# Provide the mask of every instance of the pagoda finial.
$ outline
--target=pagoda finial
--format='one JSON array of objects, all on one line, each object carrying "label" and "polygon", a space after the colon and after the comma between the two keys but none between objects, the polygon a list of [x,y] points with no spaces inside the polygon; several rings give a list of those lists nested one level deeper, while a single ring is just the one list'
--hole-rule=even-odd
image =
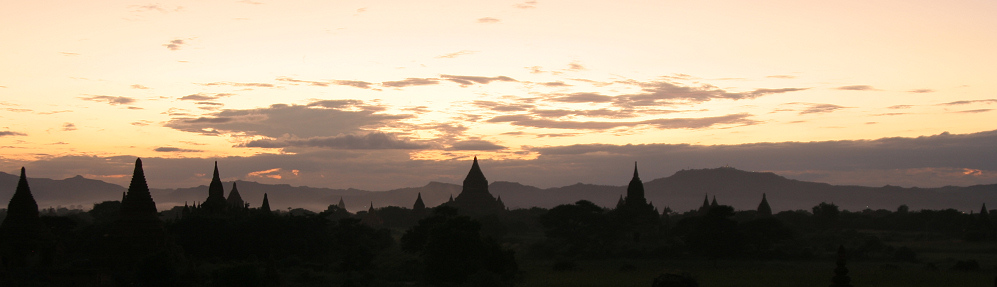
[{"label": "pagoda finial", "polygon": [[635,161],[634,166],[634,178],[639,178],[637,166],[637,161]]}]

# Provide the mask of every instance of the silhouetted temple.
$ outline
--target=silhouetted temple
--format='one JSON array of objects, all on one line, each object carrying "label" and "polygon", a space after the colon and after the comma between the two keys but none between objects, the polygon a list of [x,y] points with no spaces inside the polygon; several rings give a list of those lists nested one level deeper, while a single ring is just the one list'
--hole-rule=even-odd
[{"label": "silhouetted temple", "polygon": [[383,220],[377,213],[373,207],[372,201],[367,212],[361,219],[361,223],[373,227],[378,227],[384,224]]},{"label": "silhouetted temple", "polygon": [[231,190],[227,199],[227,202],[230,210],[234,209],[239,210],[243,209],[247,207],[240,194],[237,188],[236,182],[233,182]]},{"label": "silhouetted temple", "polygon": [[636,163],[635,164],[633,177],[628,185],[626,197],[622,199],[622,204],[618,203],[618,207],[613,211],[622,221],[621,223],[628,225],[630,227],[634,227],[646,225],[653,225],[659,221],[659,215],[652,204],[648,203],[645,197],[645,192],[643,184],[639,176]]},{"label": "silhouetted temple", "polygon": [[463,182],[462,192],[448,204],[467,214],[476,215],[494,214],[504,210],[500,202],[493,197],[488,190],[488,182],[480,168],[476,157],[475,156],[471,168]]},{"label": "silhouetted temple", "polygon": [[417,198],[413,206],[413,211],[420,211],[425,210],[426,207],[421,197],[421,192],[417,194]]},{"label": "silhouetted temple", "polygon": [[346,210],[346,205],[343,199],[343,197],[341,197],[337,205],[340,209]]},{"label": "silhouetted temple", "polygon": [[698,215],[706,215],[711,207],[708,194],[704,194],[704,200],[703,204],[697,211]]},{"label": "silhouetted temple", "polygon": [[117,277],[124,282],[131,282],[142,279],[135,277],[140,264],[148,264],[149,260],[155,260],[164,264],[174,264],[179,253],[168,239],[163,225],[145,179],[141,160],[137,159],[131,181],[126,195],[121,204],[119,220],[113,226],[107,246],[111,256],[112,264],[118,267]]},{"label": "silhouetted temple", "polygon": [[16,270],[33,267],[50,263],[53,249],[54,239],[53,235],[40,218],[37,204],[32,195],[26,177],[24,168],[22,166],[20,177],[15,192],[8,205],[6,217],[0,225],[0,253],[4,270]]},{"label": "silhouetted temple", "polygon": [[770,206],[768,202],[767,201],[766,196],[763,192],[763,197],[760,203],[757,208],[757,212],[758,216],[764,216],[762,217],[772,216],[772,211]]},{"label": "silhouetted temple", "polygon": [[208,191],[208,198],[199,206],[202,210],[208,213],[215,214],[221,213],[227,210],[228,204],[225,198],[222,183],[220,179],[217,162],[216,160],[214,167],[213,177],[210,183]]},{"label": "silhouetted temple", "polygon": [[264,195],[263,200],[261,205],[260,210],[264,211],[268,213],[272,211],[271,210],[268,198],[267,193],[264,193]]}]

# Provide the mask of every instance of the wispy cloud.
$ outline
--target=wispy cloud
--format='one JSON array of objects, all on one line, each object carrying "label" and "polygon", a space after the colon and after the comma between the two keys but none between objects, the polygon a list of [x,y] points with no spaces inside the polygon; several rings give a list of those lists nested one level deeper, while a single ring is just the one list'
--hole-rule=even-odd
[{"label": "wispy cloud", "polygon": [[165,147],[158,147],[154,149],[154,151],[159,152],[185,152],[183,153],[190,152],[203,152],[202,150],[186,149],[175,147],[171,147],[167,146]]},{"label": "wispy cloud", "polygon": [[120,96],[114,97],[115,96],[97,95],[96,96],[84,97],[80,97],[80,99],[89,101],[102,102],[106,102],[112,105],[116,105],[129,104],[136,102],[136,100],[132,98]]},{"label": "wispy cloud", "polygon": [[398,88],[410,86],[429,85],[434,85],[439,84],[439,80],[434,78],[406,78],[408,79],[397,81],[392,81],[382,82],[381,85],[385,87],[391,87]]},{"label": "wispy cloud", "polygon": [[515,4],[514,7],[520,9],[531,9],[536,8],[536,6],[538,2],[536,1],[526,1],[524,2]]},{"label": "wispy cloud", "polygon": [[152,11],[164,13],[175,12],[179,12],[183,10],[183,6],[178,6],[171,8],[162,5],[158,4],[135,5],[129,6],[132,10],[132,12],[148,12]]},{"label": "wispy cloud", "polygon": [[906,92],[913,93],[930,93],[935,92],[934,90],[930,89],[917,89],[913,90],[910,90]]},{"label": "wispy cloud", "polygon": [[974,109],[976,110],[971,110],[957,111],[957,113],[982,113],[991,111],[994,109]]},{"label": "wispy cloud", "polygon": [[77,128],[75,124],[67,122],[68,123],[64,123],[62,127],[62,131],[73,131],[77,130]]},{"label": "wispy cloud", "polygon": [[197,83],[198,85],[207,86],[223,86],[246,87],[266,87],[268,88],[276,86],[269,83],[250,83],[228,82],[213,82],[211,83]]},{"label": "wispy cloud", "polygon": [[452,144],[449,150],[472,151],[490,151],[507,149],[507,147],[496,144],[488,141],[482,140],[466,140],[464,141],[459,141]]},{"label": "wispy cloud", "polygon": [[[359,111],[352,109],[356,106],[342,103],[333,103],[325,101],[318,101],[305,105],[297,105],[275,104],[265,108],[247,109],[228,109],[198,117],[183,116],[174,118],[167,122],[164,126],[182,131],[207,135],[233,134],[238,135],[259,135],[277,139],[287,135],[303,138],[336,136],[342,134],[355,134],[368,130],[389,125],[412,116],[405,114],[380,114],[377,107],[361,106]],[[305,125],[300,123],[324,123],[320,125]]]},{"label": "wispy cloud", "polygon": [[877,89],[871,86],[867,85],[851,85],[847,86],[841,86],[834,89],[840,90],[861,91],[870,91],[877,90]]},{"label": "wispy cloud", "polygon": [[27,134],[18,132],[8,131],[0,131],[0,137],[7,136],[27,136]]},{"label": "wispy cloud", "polygon": [[165,44],[161,45],[172,51],[176,51],[181,49],[185,42],[183,39],[174,39]]},{"label": "wispy cloud", "polygon": [[771,75],[766,77],[767,78],[784,79],[792,79],[796,78],[796,76],[788,75]]},{"label": "wispy cloud", "polygon": [[478,52],[479,51],[466,50],[462,50],[460,51],[451,53],[438,56],[434,57],[437,58],[455,58],[460,56],[469,55],[473,54]]},{"label": "wispy cloud", "polygon": [[407,140],[396,138],[398,136],[381,132],[372,132],[365,134],[349,134],[326,137],[294,138],[290,138],[254,140],[241,145],[241,147],[275,148],[296,147],[312,147],[342,149],[356,149],[360,150],[375,149],[425,149],[430,147],[430,144],[412,142]]},{"label": "wispy cloud", "polygon": [[490,17],[483,17],[485,18],[481,18],[477,19],[477,23],[497,23],[501,21],[502,20]]},{"label": "wispy cloud", "polygon": [[463,86],[467,86],[472,85],[476,83],[481,84],[487,84],[491,82],[496,81],[517,82],[517,80],[504,76],[491,77],[471,76],[447,75],[441,75],[441,78],[445,80],[457,83]]},{"label": "wispy cloud", "polygon": [[150,89],[149,87],[142,85],[138,84],[134,84],[130,86],[133,89]]},{"label": "wispy cloud", "polygon": [[938,105],[943,105],[950,106],[957,105],[978,104],[976,103],[989,104],[997,104],[997,99],[985,99],[981,100],[963,100],[944,103]]},{"label": "wispy cloud", "polygon": [[759,122],[748,118],[752,115],[745,113],[739,114],[731,114],[723,116],[696,118],[670,118],[628,122],[624,121],[562,121],[546,119],[540,119],[527,115],[507,115],[494,117],[486,122],[497,123],[508,123],[517,126],[540,128],[563,129],[604,130],[620,127],[631,127],[645,125],[654,127],[660,129],[699,129],[712,127],[716,125],[753,125]]},{"label": "wispy cloud", "polygon": [[832,104],[814,103],[788,103],[790,104],[803,105],[808,107],[799,112],[800,115],[809,114],[815,114],[828,113],[836,111],[842,109],[851,108]]},{"label": "wispy cloud", "polygon": [[232,96],[234,94],[224,93],[220,93],[213,95],[208,95],[197,93],[199,94],[193,94],[189,95],[179,98],[179,100],[190,101],[208,101],[213,100],[224,97]]}]

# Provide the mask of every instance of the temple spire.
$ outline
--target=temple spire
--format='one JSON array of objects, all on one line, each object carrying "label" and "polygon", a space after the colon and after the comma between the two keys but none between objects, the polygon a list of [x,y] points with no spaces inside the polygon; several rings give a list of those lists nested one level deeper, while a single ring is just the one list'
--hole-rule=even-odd
[{"label": "temple spire", "polygon": [[202,204],[206,211],[210,213],[220,213],[224,211],[229,203],[225,200],[224,191],[220,178],[217,160],[214,164],[213,176],[208,189],[208,197]]},{"label": "temple spire", "polygon": [[425,205],[422,198],[421,197],[421,192],[417,194],[417,198],[413,206],[413,210],[416,211],[424,210],[426,206]]},{"label": "temple spire", "polygon": [[244,204],[245,204],[237,188],[237,183],[233,182],[231,191],[227,199],[228,204],[231,209],[241,209],[245,208]]},{"label": "temple spire", "polygon": [[772,211],[770,206],[768,202],[767,201],[765,193],[763,193],[763,197],[757,209],[757,212],[759,216],[770,216],[772,215]]},{"label": "temple spire", "polygon": [[337,205],[340,209],[346,210],[346,206],[342,196],[341,197]]},{"label": "temple spire", "polygon": [[14,267],[21,268],[36,264],[29,259],[33,256],[44,255],[46,259],[51,259],[50,255],[53,239],[51,232],[40,219],[37,204],[32,195],[26,177],[25,170],[22,166],[19,180],[14,193],[7,207],[7,214],[0,226],[0,257],[4,258],[2,267]]},{"label": "temple spire", "polygon": [[264,193],[264,196],[263,201],[261,206],[261,210],[262,210],[269,213],[270,212],[271,212],[270,204],[269,203],[267,193]]},{"label": "temple spire", "polygon": [[644,188],[643,184],[638,175],[637,164],[635,161],[634,169],[634,173],[633,177],[628,186],[627,191],[627,195],[625,200],[627,204],[646,204]]}]

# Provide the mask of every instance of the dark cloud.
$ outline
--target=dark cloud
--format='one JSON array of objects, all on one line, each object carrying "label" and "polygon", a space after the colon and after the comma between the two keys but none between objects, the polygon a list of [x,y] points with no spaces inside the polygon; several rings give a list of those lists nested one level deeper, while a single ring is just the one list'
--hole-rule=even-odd
[{"label": "dark cloud", "polygon": [[411,115],[399,115],[379,114],[369,109],[357,111],[339,110],[331,107],[343,107],[346,103],[333,101],[318,101],[307,105],[294,105],[276,104],[266,108],[240,110],[230,109],[217,112],[197,118],[184,117],[174,118],[167,122],[164,126],[187,132],[206,134],[215,134],[226,133],[267,136],[273,138],[279,138],[287,134],[303,138],[335,136],[341,134],[351,134],[361,131],[364,127],[377,128],[399,120],[411,117]]},{"label": "dark cloud", "polygon": [[654,127],[660,129],[697,129],[708,128],[717,125],[752,125],[759,122],[749,119],[750,114],[743,113],[741,114],[733,114],[722,116],[698,118],[678,118],[656,119],[632,122],[614,121],[563,121],[544,119],[538,119],[528,115],[512,115],[500,116],[487,120],[487,122],[498,123],[507,122],[513,125],[518,126],[541,128],[564,129],[603,130],[621,127],[632,127],[645,125]]},{"label": "dark cloud", "polygon": [[[685,169],[712,168],[727,165],[743,170],[772,172],[795,179],[822,182],[871,186],[895,185],[929,187],[951,185],[993,184],[997,161],[993,143],[997,141],[997,130],[970,134],[954,135],[946,133],[933,136],[816,142],[793,142],[728,145],[654,144],[626,145],[593,144],[564,146],[533,147],[529,151],[538,155],[527,160],[497,160],[478,154],[481,167],[489,180],[516,182],[546,188],[581,183],[622,186],[632,177],[634,161],[639,161],[641,176],[645,181],[666,177]],[[147,182],[153,188],[189,187],[208,184],[214,160],[218,160],[221,177],[226,180],[250,180],[268,184],[377,190],[422,186],[431,181],[460,184],[470,166],[470,158],[456,156],[451,160],[421,160],[410,157],[411,150],[375,150],[311,149],[302,152],[214,158],[180,157],[142,157]],[[126,186],[135,160],[133,156],[51,156],[35,161],[0,160],[0,170],[13,171],[25,165],[35,178],[68,178],[80,174]],[[249,175],[273,169],[285,177],[279,179],[254,177]],[[263,196],[246,197],[256,207]],[[319,202],[309,208],[324,209],[330,202]],[[270,194],[271,203],[282,201],[281,195]],[[157,198],[157,204],[182,205],[184,202],[168,203]],[[617,193],[603,200],[615,202]],[[674,208],[677,202],[664,202]]]},{"label": "dark cloud", "polygon": [[[997,155],[992,146],[997,140],[997,130],[979,133],[956,135],[947,133],[913,138],[883,138],[875,140],[850,140],[815,142],[760,143],[729,145],[650,144],[630,145],[591,144],[533,148],[541,154],[539,163],[558,162],[562,164],[578,164],[588,171],[580,173],[592,175],[600,164],[623,165],[636,159],[649,163],[649,170],[661,170],[674,171],[687,168],[717,167],[727,164],[737,168],[758,171],[773,170],[824,173],[835,171],[849,172],[853,171],[918,169],[923,168],[964,168],[997,171]],[[880,185],[891,183],[880,180],[874,183]],[[834,178],[843,182],[849,179]],[[912,178],[906,180],[914,182],[918,179]]]},{"label": "dark cloud", "polygon": [[96,95],[98,96],[82,97],[80,99],[89,101],[102,102],[106,102],[112,105],[116,105],[129,104],[134,103],[136,100],[132,98],[120,96],[116,97],[112,96],[100,95]]},{"label": "dark cloud", "polygon": [[466,50],[462,50],[460,51],[442,55],[435,57],[436,58],[455,58],[459,56],[468,55],[470,55],[478,52],[479,51]]},{"label": "dark cloud", "polygon": [[18,132],[8,131],[0,131],[0,137],[5,136],[25,136],[28,134]]},{"label": "dark cloud", "polygon": [[868,85],[850,85],[848,86],[843,86],[835,88],[835,89],[840,90],[863,91],[878,90],[873,87]]},{"label": "dark cloud", "polygon": [[613,101],[613,97],[599,94],[595,93],[575,93],[567,95],[557,96],[550,98],[551,101],[559,102],[574,103],[604,103]]},{"label": "dark cloud", "polygon": [[77,128],[75,124],[66,122],[68,123],[64,123],[62,127],[62,131],[73,131],[77,130]]},{"label": "dark cloud", "polygon": [[986,99],[982,100],[966,100],[956,101],[940,104],[938,105],[946,105],[948,106],[957,105],[975,104],[979,103],[988,104],[993,104],[997,103],[997,99]]},{"label": "dark cloud", "polygon": [[930,93],[935,92],[934,90],[930,89],[917,89],[913,90],[909,90],[908,92],[913,93]]},{"label": "dark cloud", "polygon": [[450,150],[466,150],[487,151],[502,150],[507,148],[505,147],[488,141],[482,140],[466,140],[464,141],[459,141],[452,144]]},{"label": "dark cloud", "polygon": [[481,18],[477,19],[477,23],[497,23],[501,21],[502,20],[490,17],[483,17],[485,18]]},{"label": "dark cloud", "polygon": [[154,149],[154,151],[159,152],[204,152],[200,150],[186,149],[185,149],[174,147],[159,147]]},{"label": "dark cloud", "polygon": [[417,143],[402,139],[398,139],[395,135],[388,134],[380,132],[373,132],[362,135],[357,135],[351,134],[328,137],[316,137],[299,139],[254,140],[239,146],[246,147],[274,148],[297,147],[313,147],[343,149],[424,149],[432,147],[429,144]]},{"label": "dark cloud", "polygon": [[409,78],[399,81],[394,81],[382,82],[381,85],[385,87],[394,87],[398,88],[402,87],[424,85],[435,85],[439,83],[439,80],[434,78]]},{"label": "dark cloud", "polygon": [[170,49],[168,50],[175,51],[180,50],[181,48],[185,43],[183,39],[175,39],[166,44],[161,45]]},{"label": "dark cloud", "polygon": [[728,99],[733,100],[752,99],[767,95],[807,90],[808,88],[757,89],[749,92],[729,92],[714,86],[706,84],[697,87],[687,86],[681,86],[677,84],[665,81],[649,82],[641,82],[629,81],[623,83],[639,85],[642,89],[643,93],[619,96],[615,97],[616,101],[615,105],[628,107],[641,106],[670,105],[676,104],[699,103],[709,101],[715,99]]},{"label": "dark cloud", "polygon": [[447,75],[441,75],[442,79],[457,83],[463,86],[473,85],[474,83],[483,84],[487,84],[493,81],[498,81],[517,82],[517,80],[505,76],[491,77],[469,76]]}]

